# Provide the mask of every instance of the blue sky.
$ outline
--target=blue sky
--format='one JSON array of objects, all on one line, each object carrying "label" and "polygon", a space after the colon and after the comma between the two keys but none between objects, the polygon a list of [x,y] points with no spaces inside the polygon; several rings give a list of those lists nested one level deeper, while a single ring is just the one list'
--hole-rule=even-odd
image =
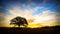
[{"label": "blue sky", "polygon": [[29,8],[35,8],[37,6],[44,7],[42,8],[41,8],[34,12],[33,15],[36,14],[38,14],[45,10],[49,10],[56,11],[57,7],[59,4],[60,3],[56,0],[12,0],[14,1],[10,0],[5,0],[7,1],[3,1],[2,0],[1,5],[4,11],[3,12],[5,13],[10,11],[7,11],[11,8],[12,8],[17,5],[21,5],[17,7],[20,7],[20,9],[26,9],[26,7],[21,6],[25,4],[26,6],[29,5],[30,5]]}]

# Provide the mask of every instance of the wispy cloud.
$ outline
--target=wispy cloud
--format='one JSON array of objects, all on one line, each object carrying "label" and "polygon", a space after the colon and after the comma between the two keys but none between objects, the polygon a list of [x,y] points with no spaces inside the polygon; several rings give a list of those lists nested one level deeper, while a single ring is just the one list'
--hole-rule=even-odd
[{"label": "wispy cloud", "polygon": [[[45,9],[45,10],[41,11],[42,13],[40,13],[36,15],[33,15],[33,14],[35,11],[38,11],[38,9],[44,8],[43,4],[42,6],[35,6],[34,8],[31,8],[31,7],[29,3],[28,5],[24,4],[21,6],[20,5],[19,6],[18,5],[11,8],[11,9],[8,10],[11,15],[8,15],[6,17],[7,24],[13,18],[17,16],[25,17],[28,20],[30,19],[33,20],[31,23],[33,24],[37,24],[37,23],[43,24],[45,26],[45,25],[50,25],[50,24],[53,24],[54,22],[56,22],[56,12],[53,12],[52,10]],[[44,3],[43,3],[44,4]]]},{"label": "wispy cloud", "polygon": [[36,23],[34,24],[39,23],[45,26],[51,26],[56,23],[56,12],[53,12],[49,10],[46,10],[44,11],[40,14],[34,16],[35,19],[33,23]]}]

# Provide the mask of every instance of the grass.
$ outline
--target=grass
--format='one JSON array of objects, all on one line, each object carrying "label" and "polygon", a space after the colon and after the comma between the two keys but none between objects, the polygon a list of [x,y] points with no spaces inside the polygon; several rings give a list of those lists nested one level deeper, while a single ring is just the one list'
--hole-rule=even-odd
[{"label": "grass", "polygon": [[0,31],[4,33],[9,33],[7,34],[12,33],[17,34],[15,33],[22,34],[33,34],[33,33],[37,34],[41,33],[39,34],[59,34],[60,32],[60,26],[54,26],[50,27],[46,26],[47,27],[37,28],[24,28],[12,27],[14,28],[10,27],[0,27]]}]

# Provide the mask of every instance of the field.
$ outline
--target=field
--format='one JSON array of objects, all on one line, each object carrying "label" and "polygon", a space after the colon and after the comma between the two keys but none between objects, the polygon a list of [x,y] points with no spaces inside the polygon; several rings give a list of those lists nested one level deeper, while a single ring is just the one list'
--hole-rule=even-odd
[{"label": "field", "polygon": [[37,28],[18,28],[14,27],[16,28],[6,27],[0,27],[0,32],[3,34],[3,33],[8,34],[6,33],[10,34],[14,33],[12,34],[60,34],[60,26],[54,26],[50,27],[46,26],[47,27]]}]

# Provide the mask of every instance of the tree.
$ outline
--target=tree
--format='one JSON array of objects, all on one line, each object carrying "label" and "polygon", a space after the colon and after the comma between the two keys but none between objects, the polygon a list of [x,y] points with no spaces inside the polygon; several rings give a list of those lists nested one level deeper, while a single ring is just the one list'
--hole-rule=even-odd
[{"label": "tree", "polygon": [[13,18],[15,19],[10,20],[10,26],[11,24],[14,25],[14,28],[17,24],[19,28],[21,26],[19,25],[27,26],[28,24],[26,19],[22,17],[18,17],[20,16]]}]

